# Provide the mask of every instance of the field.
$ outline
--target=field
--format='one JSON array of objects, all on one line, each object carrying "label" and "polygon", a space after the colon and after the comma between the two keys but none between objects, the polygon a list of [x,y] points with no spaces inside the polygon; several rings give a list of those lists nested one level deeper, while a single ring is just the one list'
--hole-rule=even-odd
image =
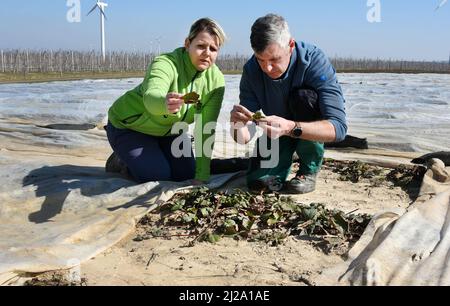
[{"label": "field", "polygon": [[[152,236],[157,230],[146,222],[140,222],[136,227],[133,218],[146,210],[145,204],[138,201],[153,185],[138,185],[104,171],[105,162],[111,152],[103,127],[108,108],[122,93],[140,84],[141,78],[111,80],[99,79],[29,84],[0,84],[0,182],[0,198],[3,203],[0,226],[4,235],[0,247],[0,258],[11,258],[32,265],[34,269],[43,269],[41,259],[45,259],[44,264],[65,265],[61,261],[47,262],[56,256],[48,256],[45,250],[61,251],[60,246],[69,247],[71,257],[74,252],[83,259],[80,272],[84,282],[76,284],[101,285],[111,284],[160,285],[315,285],[322,272],[343,262],[353,241],[336,239],[336,234],[324,235],[293,233],[275,245],[266,241],[253,241],[224,237],[216,243],[200,242],[186,248],[198,234],[188,232],[180,234],[179,229],[170,228],[172,237]],[[439,74],[339,74],[346,101],[350,134],[368,139],[369,150],[344,149],[340,151],[327,150],[326,157],[338,160],[359,160],[375,165],[388,165],[408,164],[410,160],[424,152],[446,150],[450,146],[448,135],[450,130],[448,108],[450,102],[449,75]],[[396,185],[388,176],[390,169],[383,168],[378,179],[355,176],[355,170],[340,173],[338,164],[329,164],[321,170],[316,192],[307,195],[294,197],[295,203],[307,205],[319,203],[330,209],[337,209],[348,215],[352,213],[374,215],[383,211],[397,211],[407,208],[413,200],[417,186]],[[233,146],[226,125],[231,107],[238,102],[240,75],[226,75],[227,88],[216,135],[215,158],[243,156],[252,148]],[[62,130],[45,128],[49,124],[91,124],[96,128],[88,130]],[[34,280],[34,284],[65,283],[60,276],[47,274]],[[241,177],[222,188],[229,190],[246,187]],[[158,222],[159,214],[147,214],[147,218]],[[47,222],[37,224],[31,222],[37,218]],[[111,225],[102,223],[109,220],[117,221]],[[88,248],[80,247],[75,243],[82,243]],[[28,253],[40,258],[29,258]],[[0,266],[0,270],[11,266]]]},{"label": "field", "polygon": [[[332,231],[327,234],[319,230],[314,234],[292,234],[276,242],[270,239],[270,230],[266,229],[266,238],[252,241],[239,236],[221,238],[218,242],[212,243],[205,241],[192,243],[198,235],[182,226],[167,226],[159,231],[154,231],[162,215],[156,211],[144,217],[138,225],[135,231],[109,250],[82,264],[81,269],[81,283],[75,283],[71,285],[135,285],[140,286],[169,285],[183,285],[202,286],[216,285],[235,286],[244,285],[311,286],[317,285],[316,278],[325,270],[343,262],[349,249],[356,240],[342,238]],[[381,211],[406,208],[417,192],[417,181],[410,181],[408,176],[407,183],[402,185],[385,177],[393,170],[359,163],[357,168],[344,163],[328,161],[320,175],[317,191],[311,194],[302,196],[294,196],[295,205],[308,205],[312,203],[323,203],[326,208],[340,210],[346,213],[357,214],[370,216]],[[60,272],[41,275],[28,284],[41,285],[69,285]],[[369,178],[359,178],[353,182],[347,174],[358,174],[358,166],[367,173],[375,171],[381,176]],[[221,190],[231,190],[241,183],[235,182]]]}]

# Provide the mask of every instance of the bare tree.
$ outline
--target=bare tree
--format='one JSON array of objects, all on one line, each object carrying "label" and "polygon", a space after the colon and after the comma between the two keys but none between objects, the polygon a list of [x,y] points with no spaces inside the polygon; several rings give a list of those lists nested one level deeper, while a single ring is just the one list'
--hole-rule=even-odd
[{"label": "bare tree", "polygon": [[[105,61],[102,60],[102,55],[94,51],[55,50],[1,50],[1,71],[4,73],[44,73],[59,72],[60,74],[78,72],[138,72],[145,71],[157,55],[156,53],[135,52],[120,52],[114,51],[107,54]],[[400,73],[450,73],[450,62],[444,61],[414,61],[369,59],[341,58],[337,57],[330,60],[338,72],[377,72]],[[227,72],[240,73],[250,56],[235,54],[226,54],[219,57],[216,63],[222,71]]]},{"label": "bare tree", "polygon": [[5,71],[5,67],[4,64],[5,66],[4,59],[4,53],[2,49],[1,51],[1,59],[2,69],[2,73],[6,72]]}]

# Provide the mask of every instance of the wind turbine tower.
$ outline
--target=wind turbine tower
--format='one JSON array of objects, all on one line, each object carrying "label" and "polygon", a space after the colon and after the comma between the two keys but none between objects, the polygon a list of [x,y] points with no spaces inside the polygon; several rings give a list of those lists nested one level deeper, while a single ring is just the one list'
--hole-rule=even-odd
[{"label": "wind turbine tower", "polygon": [[[445,5],[448,1],[449,0],[441,0],[439,4],[436,8],[435,10],[437,11],[438,10]],[[450,54],[449,56],[449,60],[448,64],[450,65]]]},{"label": "wind turbine tower", "polygon": [[103,62],[105,61],[106,57],[106,53],[105,32],[105,21],[106,17],[105,13],[105,9],[108,5],[107,3],[97,0],[96,4],[94,6],[89,12],[87,15],[91,14],[94,10],[98,8],[99,10],[100,18],[100,22],[101,42],[101,50]]},{"label": "wind turbine tower", "polygon": [[158,36],[155,40],[158,46],[158,55],[162,54],[161,53],[161,42],[162,36]]}]

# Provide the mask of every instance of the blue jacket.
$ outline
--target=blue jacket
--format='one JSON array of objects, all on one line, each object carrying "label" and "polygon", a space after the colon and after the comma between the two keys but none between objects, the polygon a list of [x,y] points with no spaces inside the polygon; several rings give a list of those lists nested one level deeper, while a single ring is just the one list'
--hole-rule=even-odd
[{"label": "blue jacket", "polygon": [[319,96],[320,111],[324,119],[329,121],[335,128],[337,142],[344,140],[347,132],[345,105],[341,87],[338,82],[335,70],[325,54],[318,47],[301,42],[295,46],[288,69],[282,78],[277,80],[273,80],[263,72],[254,56],[245,64],[240,86],[240,104],[253,112],[261,110],[268,116],[274,115],[285,118],[289,117],[289,113],[287,100],[291,89],[306,86],[314,88],[317,92]]}]

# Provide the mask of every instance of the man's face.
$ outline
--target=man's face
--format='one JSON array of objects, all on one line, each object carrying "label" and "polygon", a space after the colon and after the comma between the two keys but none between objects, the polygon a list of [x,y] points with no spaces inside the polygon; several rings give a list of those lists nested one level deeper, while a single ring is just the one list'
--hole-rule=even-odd
[{"label": "man's face", "polygon": [[270,44],[262,53],[255,53],[255,56],[262,70],[272,79],[278,79],[285,73],[289,66],[290,60],[295,44],[294,40],[291,40],[288,46],[283,48],[277,43]]}]

